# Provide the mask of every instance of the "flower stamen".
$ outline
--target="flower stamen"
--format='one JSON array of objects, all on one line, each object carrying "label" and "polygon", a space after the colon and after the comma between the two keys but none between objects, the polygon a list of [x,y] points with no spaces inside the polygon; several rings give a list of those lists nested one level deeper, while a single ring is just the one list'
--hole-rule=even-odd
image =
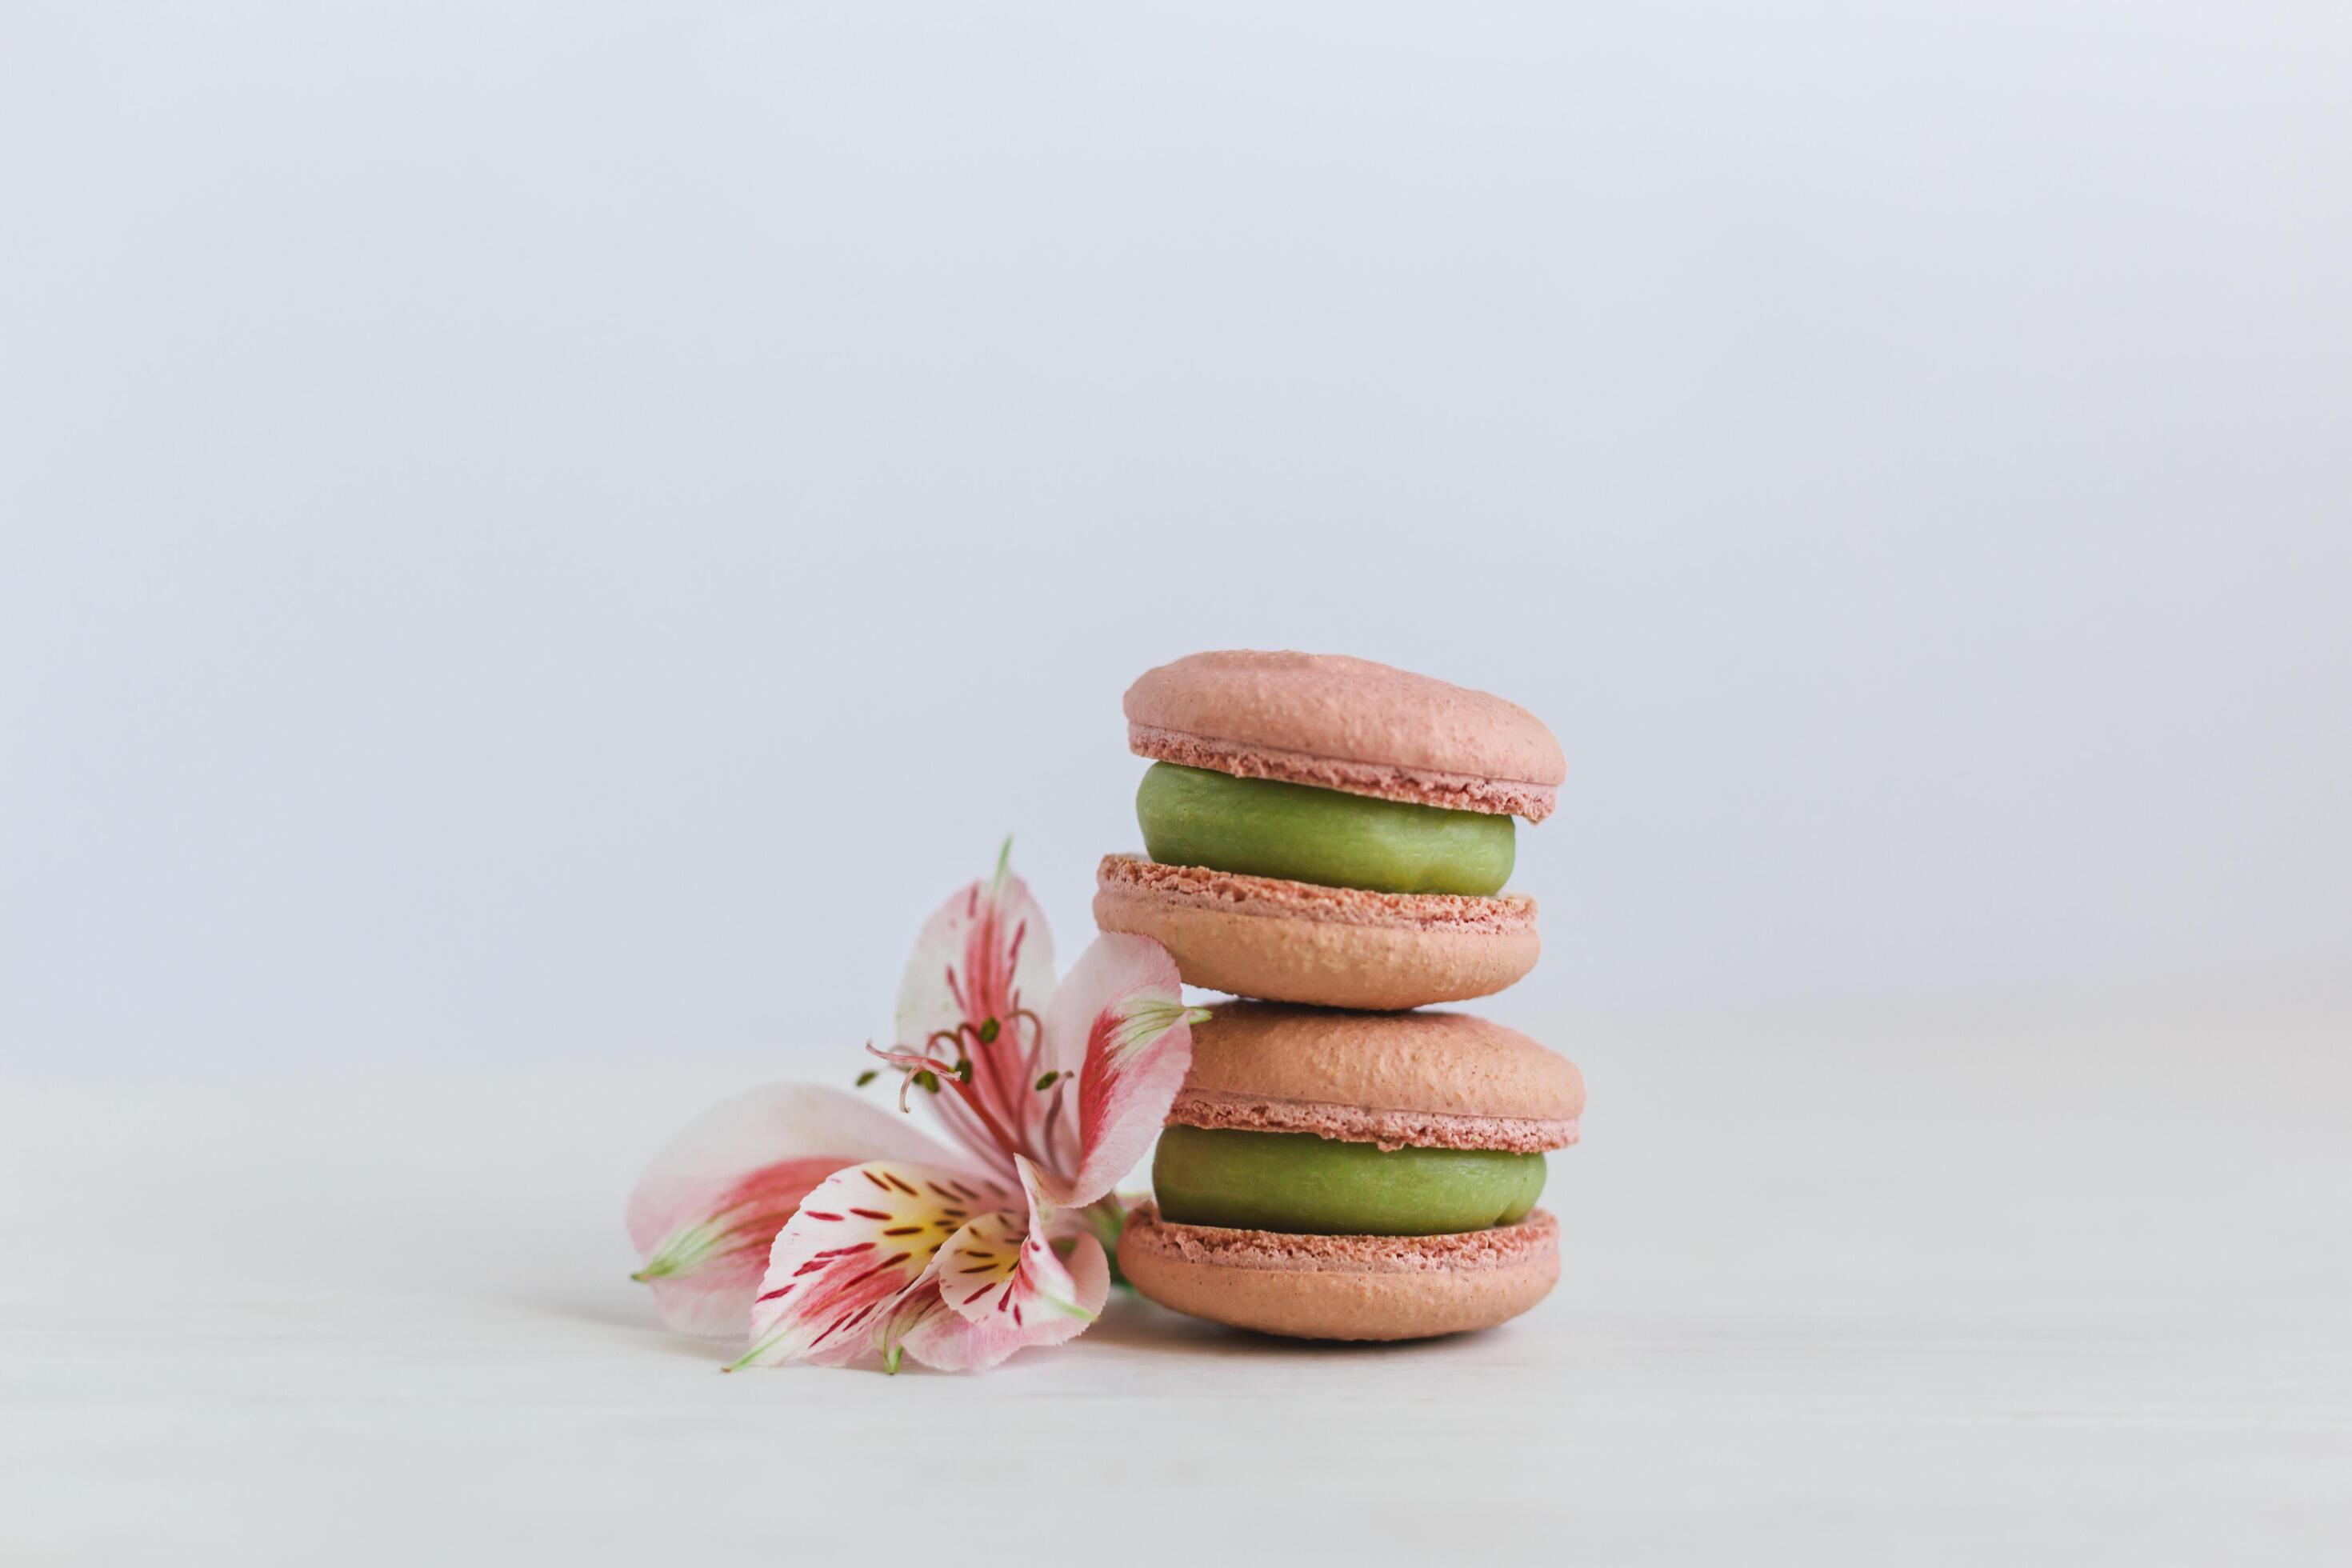
[{"label": "flower stamen", "polygon": [[[976,1083],[974,1068],[970,1057],[961,1057],[953,1063],[920,1052],[901,1048],[883,1049],[868,1043],[866,1052],[900,1069],[903,1074],[899,1100],[900,1110],[907,1110],[908,1085],[918,1084],[934,1094],[945,1088],[953,1088],[961,1105],[977,1118],[1009,1165],[1016,1156],[1036,1157],[1026,1142],[1009,1129]],[[929,1037],[927,1045],[942,1040],[960,1045],[961,1031],[940,1030]]]}]

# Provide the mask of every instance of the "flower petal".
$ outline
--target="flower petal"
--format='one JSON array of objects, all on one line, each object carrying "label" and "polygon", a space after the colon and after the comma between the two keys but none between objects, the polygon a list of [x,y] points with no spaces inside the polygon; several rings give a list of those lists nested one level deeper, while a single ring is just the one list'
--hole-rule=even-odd
[{"label": "flower petal", "polygon": [[1108,1293],[1108,1263],[1101,1244],[1091,1235],[1080,1234],[1072,1240],[1067,1258],[1060,1260],[1071,1283],[1074,1301],[1087,1315],[1079,1316],[1054,1310],[1029,1311],[1017,1321],[1009,1308],[1001,1313],[991,1309],[978,1321],[939,1301],[913,1316],[896,1342],[914,1359],[939,1371],[976,1371],[992,1367],[1024,1346],[1063,1342],[1083,1331],[1103,1307]]},{"label": "flower petal", "polygon": [[1038,1191],[1036,1169],[1024,1159],[1019,1162],[1027,1203],[1023,1210],[1009,1209],[974,1217],[940,1250],[935,1268],[943,1301],[965,1319],[982,1322],[1006,1314],[1017,1327],[1040,1313],[1076,1321],[1063,1339],[1078,1331],[1099,1312],[1101,1302],[1084,1303],[1070,1273],[1051,1245],[1055,1211]]},{"label": "flower petal", "polygon": [[[906,1050],[931,1055],[950,1064],[970,1060],[969,1095],[937,1093],[930,1101],[950,1131],[985,1163],[1011,1179],[1013,1154],[1032,1134],[1044,1115],[1043,1097],[1034,1088],[1045,1055],[1041,1021],[1055,991],[1051,937],[1045,913],[1024,883],[1009,871],[1009,841],[992,878],[972,883],[950,899],[925,924],[902,979],[897,1014],[898,1046]],[[955,1042],[930,1043],[944,1032]]]},{"label": "flower petal", "polygon": [[917,1288],[928,1289],[933,1256],[973,1217],[1016,1201],[1013,1192],[986,1177],[950,1166],[874,1161],[836,1172],[812,1192],[777,1237],[751,1312],[752,1349],[734,1365],[771,1365],[801,1359],[833,1365],[872,1352],[901,1300]]},{"label": "flower petal", "polygon": [[1186,1008],[1175,963],[1158,941],[1133,934],[1105,934],[1092,944],[1063,984],[1045,1022],[1049,1053],[1056,1064],[1074,1064],[1077,1075],[1075,1126],[1058,1124],[1050,1154],[1057,1174],[1044,1181],[1045,1194],[1057,1205],[1080,1208],[1102,1197],[1134,1167],[1159,1131],[1189,1068],[1192,1050],[1190,1025],[1206,1016],[1205,1010]]},{"label": "flower petal", "polygon": [[682,1130],[654,1157],[629,1200],[625,1224],[643,1265],[635,1277],[651,1285],[663,1323],[676,1331],[714,1337],[740,1336],[774,1239],[809,1191],[843,1166],[877,1157],[952,1163],[952,1157],[906,1118],[834,1089],[803,1085],[772,1085],[737,1094],[709,1109]]}]

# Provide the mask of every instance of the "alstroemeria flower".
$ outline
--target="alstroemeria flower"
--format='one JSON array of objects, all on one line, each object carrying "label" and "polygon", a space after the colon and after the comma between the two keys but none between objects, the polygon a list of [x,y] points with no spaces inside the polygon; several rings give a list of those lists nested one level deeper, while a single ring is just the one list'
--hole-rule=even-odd
[{"label": "alstroemeria flower", "polygon": [[845,1163],[874,1158],[922,1159],[947,1157],[938,1145],[900,1117],[834,1089],[789,1083],[750,1089],[719,1102],[688,1124],[655,1156],[629,1201],[625,1225],[644,1263],[634,1278],[651,1285],[663,1323],[677,1331],[709,1337],[740,1335],[776,1236],[811,1191]]},{"label": "alstroemeria flower", "polygon": [[[940,1370],[982,1369],[1026,1345],[1060,1342],[1079,1333],[1103,1309],[1123,1207],[1110,1192],[1156,1135],[1190,1063],[1190,1023],[1172,959],[1150,938],[1109,934],[1096,941],[1055,994],[1044,912],[1001,856],[995,876],[960,891],[926,923],[900,987],[898,1045],[875,1054],[900,1074],[900,1107],[918,1089],[959,1148],[946,1149],[867,1106],[819,1089],[785,1090],[808,1121],[719,1107],[678,1136],[641,1184],[630,1220],[668,1322],[700,1331],[751,1326],[751,1347],[735,1366],[803,1361],[836,1364],[877,1356],[891,1371],[904,1354]],[[753,1268],[763,1228],[772,1239],[762,1271]]]}]

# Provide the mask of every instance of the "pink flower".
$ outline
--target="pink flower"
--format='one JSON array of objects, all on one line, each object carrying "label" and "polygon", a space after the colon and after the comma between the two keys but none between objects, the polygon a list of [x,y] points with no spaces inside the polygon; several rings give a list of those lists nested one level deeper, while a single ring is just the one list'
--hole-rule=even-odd
[{"label": "pink flower", "polygon": [[942,1146],[900,1119],[837,1091],[807,1086],[769,1086],[724,1101],[683,1130],[655,1159],[629,1203],[629,1227],[665,1323],[707,1336],[751,1332],[751,1349],[734,1366],[877,1360],[894,1372],[903,1354],[943,1371],[987,1368],[1025,1345],[1060,1342],[1079,1334],[1104,1307],[1123,1207],[1111,1191],[1148,1148],[1190,1066],[1192,1022],[1173,963],[1156,941],[1125,934],[1098,937],[1055,992],[1049,932],[1041,908],[1008,867],[1009,844],[993,877],[961,890],[927,921],[900,985],[898,1045],[872,1052],[900,1075],[900,1109],[919,1091],[958,1147]]}]

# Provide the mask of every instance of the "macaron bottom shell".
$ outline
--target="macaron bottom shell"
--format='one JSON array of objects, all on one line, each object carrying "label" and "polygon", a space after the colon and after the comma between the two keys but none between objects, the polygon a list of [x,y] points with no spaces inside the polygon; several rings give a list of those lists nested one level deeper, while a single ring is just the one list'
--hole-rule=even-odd
[{"label": "macaron bottom shell", "polygon": [[1531,1309],[1551,1290],[1559,1274],[1557,1221],[1539,1208],[1515,1223],[1467,1234],[1413,1237],[1295,1236],[1235,1228],[1191,1226],[1165,1219],[1147,1202],[1131,1214],[1118,1247],[1121,1273],[1144,1297],[1173,1310],[1242,1329],[1290,1337],[1345,1341],[1409,1340],[1492,1328]]},{"label": "macaron bottom shell", "polygon": [[1168,949],[1187,984],[1245,997],[1352,1009],[1397,1010],[1485,996],[1507,988],[1535,966],[1540,949],[1534,900],[1514,893],[1493,896],[1389,894],[1181,866],[1113,854],[1100,862],[1093,914],[1100,930],[1150,935]]},{"label": "macaron bottom shell", "polygon": [[1160,762],[1148,770],[1138,790],[1137,813],[1148,851],[1154,861],[1321,885],[1393,893],[1492,895],[1507,883],[1516,853],[1511,816],[1412,804]]},{"label": "macaron bottom shell", "polygon": [[1177,1223],[1279,1233],[1409,1237],[1469,1232],[1519,1220],[1532,1208],[1545,1184],[1544,1155],[1481,1149],[1402,1148],[1385,1152],[1373,1143],[1339,1141],[1314,1134],[1177,1126],[1163,1130],[1153,1163],[1152,1184],[1161,1215]]}]

